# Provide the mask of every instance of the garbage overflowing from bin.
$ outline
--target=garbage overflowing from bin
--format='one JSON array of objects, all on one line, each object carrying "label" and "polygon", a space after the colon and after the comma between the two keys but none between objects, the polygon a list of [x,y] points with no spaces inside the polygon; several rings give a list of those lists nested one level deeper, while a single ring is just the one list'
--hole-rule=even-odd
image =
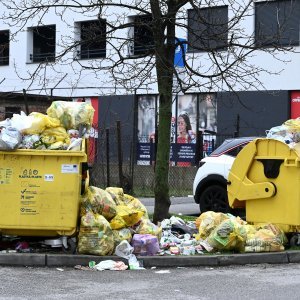
[{"label": "garbage overflowing from bin", "polygon": [[282,125],[271,128],[267,133],[267,137],[254,140],[245,146],[236,157],[229,173],[227,189],[229,205],[233,208],[245,208],[246,214],[246,221],[251,224],[270,223],[280,228],[290,238],[295,241],[294,237],[299,240],[295,244],[300,245],[299,235],[300,229],[300,191],[299,187],[300,163],[300,119],[293,119],[285,121]]},{"label": "garbage overflowing from bin", "polygon": [[[142,268],[135,256],[170,255],[200,255],[206,253],[218,253],[231,251],[237,253],[283,251],[287,240],[284,230],[276,224],[264,221],[252,224],[230,214],[217,213],[210,211],[203,213],[194,221],[186,222],[179,217],[173,216],[156,225],[150,220],[146,207],[136,198],[125,193],[122,188],[114,187],[101,188],[86,185],[84,192],[81,196],[81,179],[82,163],[88,161],[84,141],[88,136],[92,121],[94,111],[90,104],[59,101],[54,101],[47,111],[47,115],[36,113],[15,115],[10,119],[0,122],[0,151],[2,155],[0,174],[0,192],[9,195],[2,204],[6,211],[0,211],[0,232],[9,235],[16,235],[11,239],[1,239],[0,248],[4,251],[14,245],[11,251],[22,252],[38,252],[26,238],[22,239],[19,236],[69,236],[76,240],[77,253],[103,256],[116,255],[127,259],[131,269]],[[287,143],[295,148],[300,140],[300,122],[294,120],[286,123],[284,129],[289,135],[283,137],[285,148]],[[127,269],[122,265],[110,261],[93,267],[103,270],[108,268],[115,269]],[[293,152],[292,159],[290,153],[286,149],[274,155],[276,160],[284,158],[288,155],[289,161],[295,162],[298,155]],[[274,189],[274,175],[271,182],[267,182],[264,192],[271,193]],[[270,137],[282,136],[283,128],[279,130],[271,129],[269,133]],[[257,158],[257,163],[266,158],[265,147],[271,153],[271,148],[261,146],[263,154]],[[267,209],[259,211],[249,208],[250,215],[262,216]],[[288,215],[300,214],[300,200]],[[239,174],[248,166],[245,162],[238,168]],[[299,128],[299,132],[290,135],[289,128]],[[252,153],[245,161],[251,164],[255,155]],[[233,186],[233,192],[237,195],[244,191]],[[234,176],[233,183],[242,181]],[[300,166],[300,163],[288,163],[292,166]],[[233,198],[232,202],[245,200]],[[249,185],[252,174],[246,183]],[[275,141],[270,139],[272,147]],[[65,185],[67,177],[68,191]]]},{"label": "garbage overflowing from bin", "polygon": [[81,102],[53,101],[51,105],[47,110],[47,115],[33,111],[27,116],[23,111],[19,114],[13,114],[13,117],[0,122],[0,151],[20,149],[55,150],[74,150],[80,148],[80,142],[83,137],[88,137],[91,126],[94,113],[94,109],[89,103]]},{"label": "garbage overflowing from bin", "polygon": [[0,231],[2,235],[54,237],[61,236],[63,244],[67,248],[67,238],[73,236],[77,231],[77,225],[80,202],[80,196],[84,186],[88,184],[88,177],[86,165],[88,160],[87,139],[91,127],[94,110],[90,104],[85,102],[76,102],[54,101],[47,110],[47,114],[34,112],[28,115],[22,114],[14,114],[12,118],[0,122],[0,194],[6,196],[1,198],[0,219]]}]

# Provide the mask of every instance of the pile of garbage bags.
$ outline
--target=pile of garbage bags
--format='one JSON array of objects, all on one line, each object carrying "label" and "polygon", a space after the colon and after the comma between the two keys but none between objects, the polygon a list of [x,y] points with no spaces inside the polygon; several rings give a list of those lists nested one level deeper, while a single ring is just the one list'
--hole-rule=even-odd
[{"label": "pile of garbage bags", "polygon": [[195,238],[202,242],[200,243],[208,252],[217,251],[224,251],[249,252],[269,252],[284,251],[284,246],[287,242],[287,238],[282,230],[275,225],[266,223],[262,224],[251,225],[241,219],[230,214],[216,213],[212,211],[204,212],[196,219],[196,226],[198,227],[199,231]]},{"label": "pile of garbage bags", "polygon": [[[138,256],[155,255],[190,255],[228,251],[239,252],[265,252],[284,251],[284,245],[288,242],[283,230],[272,224],[261,224],[251,225],[240,218],[232,215],[210,211],[201,214],[195,221],[185,222],[179,217],[173,216],[169,219],[165,219],[158,226],[151,222],[145,207],[138,199],[124,193],[122,188],[109,187],[104,190],[94,186],[90,186],[82,197],[80,214],[81,218],[78,240],[78,252],[82,254],[111,255],[121,251],[124,257],[128,258],[133,254]],[[130,253],[125,255],[124,251],[128,253],[130,249]]]},{"label": "pile of garbage bags", "polygon": [[114,253],[117,247],[122,241],[126,241],[132,245],[133,253],[137,255],[156,255],[160,249],[158,242],[161,235],[161,227],[156,225],[150,221],[146,208],[138,199],[124,193],[122,188],[113,187],[109,187],[104,190],[90,185],[82,197],[80,214],[81,218],[80,227],[78,237],[78,252],[82,254],[106,255],[110,255]]},{"label": "pile of garbage bags", "polygon": [[296,118],[298,119],[291,119],[286,121],[281,125],[273,127],[269,130],[266,131],[266,137],[269,138],[275,139],[285,143],[288,144],[290,148],[297,150],[300,152],[300,118]]},{"label": "pile of garbage bags", "polygon": [[46,115],[38,112],[31,112],[28,116],[23,112],[20,114],[14,114],[12,118],[0,122],[0,150],[5,151],[9,150],[22,149],[55,150],[80,150],[81,140],[89,136],[89,131],[91,127],[94,113],[94,109],[89,103],[81,102],[54,101],[48,109]]}]

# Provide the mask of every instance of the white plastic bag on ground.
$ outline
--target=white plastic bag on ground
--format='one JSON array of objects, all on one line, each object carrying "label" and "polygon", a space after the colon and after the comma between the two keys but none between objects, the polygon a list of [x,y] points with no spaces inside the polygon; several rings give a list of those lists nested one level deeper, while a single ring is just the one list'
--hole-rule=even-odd
[{"label": "white plastic bag on ground", "polygon": [[119,243],[119,244],[115,249],[115,254],[120,257],[124,258],[128,260],[133,252],[134,248],[131,246],[127,240],[124,240]]},{"label": "white plastic bag on ground", "polygon": [[100,271],[107,270],[120,271],[128,269],[128,266],[124,264],[125,263],[121,261],[105,260],[104,260],[94,266],[94,269],[96,269]]},{"label": "white plastic bag on ground", "polygon": [[133,253],[134,248],[129,244],[127,240],[123,240],[116,248],[115,250],[115,254],[120,257],[124,258],[128,260],[128,264],[130,269],[133,270],[145,269],[145,268],[141,266],[139,261],[138,261],[136,257]]}]

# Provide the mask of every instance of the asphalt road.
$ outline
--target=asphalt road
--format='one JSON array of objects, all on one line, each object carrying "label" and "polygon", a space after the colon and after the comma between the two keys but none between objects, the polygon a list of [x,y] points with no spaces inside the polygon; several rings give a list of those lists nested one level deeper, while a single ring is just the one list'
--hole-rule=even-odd
[{"label": "asphalt road", "polygon": [[[169,212],[173,214],[191,215],[195,216],[199,216],[200,212],[199,209],[199,205],[194,202],[194,198],[192,196],[190,197],[171,197],[171,204]],[[149,213],[153,213],[154,209],[154,198],[138,198],[146,207]]]},{"label": "asphalt road", "polygon": [[0,299],[65,299],[80,300],[99,299],[103,300],[118,299],[136,300],[145,299],[159,300],[164,299],[185,300],[229,299],[236,300],[245,299],[286,300],[298,300],[300,293],[300,264],[276,265],[265,265],[222,267],[178,268],[114,271],[89,271],[75,270],[71,268],[22,268],[0,267],[1,284],[0,289]]}]

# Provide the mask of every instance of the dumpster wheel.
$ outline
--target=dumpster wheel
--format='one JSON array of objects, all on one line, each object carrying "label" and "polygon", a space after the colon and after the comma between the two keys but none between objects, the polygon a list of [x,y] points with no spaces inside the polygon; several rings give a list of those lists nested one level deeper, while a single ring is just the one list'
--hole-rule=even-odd
[{"label": "dumpster wheel", "polygon": [[75,254],[77,249],[77,245],[75,240],[72,238],[68,238],[67,241],[67,248],[64,244],[62,247],[64,253]]},{"label": "dumpster wheel", "polygon": [[290,237],[289,242],[290,247],[296,246],[300,246],[300,235],[299,233],[295,233]]}]

